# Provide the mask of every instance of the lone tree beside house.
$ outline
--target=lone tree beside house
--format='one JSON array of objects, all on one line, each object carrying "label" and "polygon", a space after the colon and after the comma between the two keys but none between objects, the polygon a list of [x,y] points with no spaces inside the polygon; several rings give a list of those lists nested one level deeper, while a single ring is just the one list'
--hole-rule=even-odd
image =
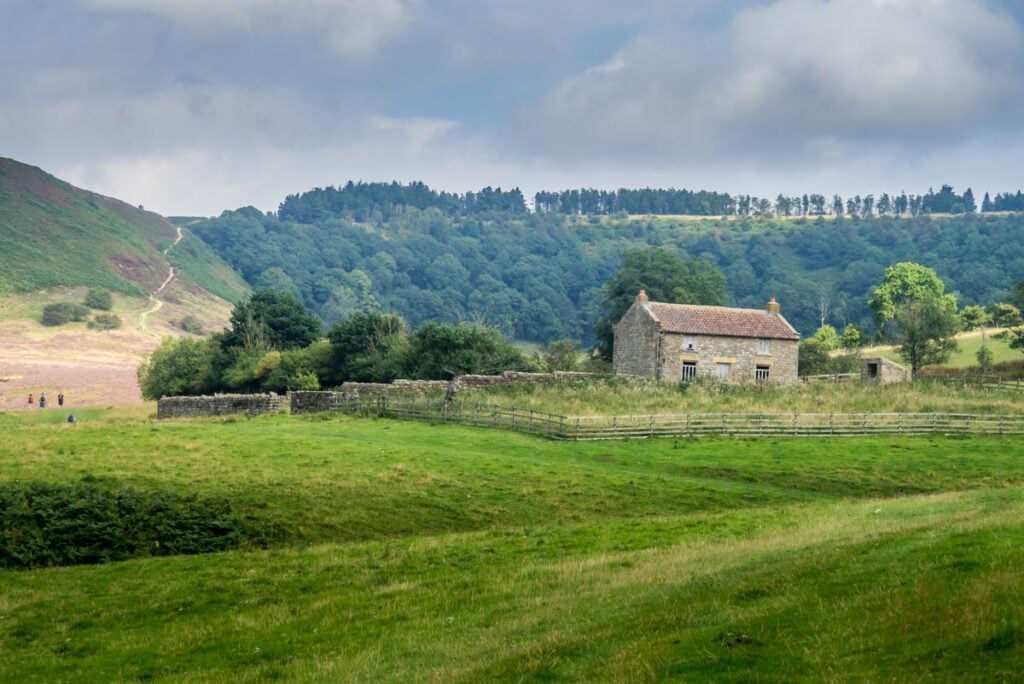
[{"label": "lone tree beside house", "polygon": [[645,290],[652,301],[683,304],[724,305],[726,298],[725,277],[709,262],[699,258],[684,259],[678,252],[661,247],[627,251],[623,255],[623,263],[613,278],[606,283],[601,316],[595,324],[598,353],[607,361],[612,361],[614,340],[613,327],[632,305],[638,290]]},{"label": "lone tree beside house", "polygon": [[933,269],[911,262],[901,262],[886,269],[882,282],[874,291],[869,301],[871,308],[875,310],[882,333],[896,339],[901,357],[911,365],[911,369],[914,374],[923,366],[944,363],[958,347],[954,337],[959,328],[956,296],[944,291],[945,285]]}]

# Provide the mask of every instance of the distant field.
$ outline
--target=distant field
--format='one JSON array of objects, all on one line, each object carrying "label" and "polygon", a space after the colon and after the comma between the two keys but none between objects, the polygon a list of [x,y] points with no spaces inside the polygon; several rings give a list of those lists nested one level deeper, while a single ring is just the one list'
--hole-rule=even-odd
[{"label": "distant field", "polygon": [[[957,336],[959,348],[951,357],[945,367],[959,369],[977,368],[978,364],[976,354],[983,344],[987,345],[993,354],[993,362],[997,363],[1013,361],[1024,362],[1024,352],[1010,348],[1008,338],[997,339],[992,336],[999,333],[1000,329],[988,329],[983,336],[982,331],[973,331],[961,334]],[[861,352],[863,356],[881,356],[902,364],[906,363],[899,355],[897,348],[892,345],[881,346],[864,348]]]},{"label": "distant field", "polygon": [[1024,464],[1021,439],[664,440],[612,443],[559,443],[499,431],[326,416],[151,422],[152,404],[131,409],[83,411],[79,425],[56,424],[49,411],[0,415],[0,483],[31,480],[72,483],[87,474],[146,489],[226,497],[251,526],[265,531],[271,548],[30,571],[0,571],[0,681],[157,679],[162,680],[476,681],[819,680],[876,681],[1013,679],[1024,661]]}]

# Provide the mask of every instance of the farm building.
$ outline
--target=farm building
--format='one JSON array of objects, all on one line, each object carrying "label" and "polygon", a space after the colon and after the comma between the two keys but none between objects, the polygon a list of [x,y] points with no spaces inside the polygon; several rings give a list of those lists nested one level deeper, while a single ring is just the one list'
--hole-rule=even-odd
[{"label": "farm building", "polygon": [[648,377],[672,383],[702,377],[712,377],[731,382],[760,381],[794,383],[798,378],[798,349],[799,335],[781,314],[779,304],[772,297],[765,310],[650,302],[645,291],[641,289],[634,303],[614,327],[613,366],[615,374]]},{"label": "farm building", "polygon": [[884,384],[895,382],[902,382],[911,380],[912,376],[911,370],[901,365],[883,357],[861,358],[861,381],[866,382]]}]

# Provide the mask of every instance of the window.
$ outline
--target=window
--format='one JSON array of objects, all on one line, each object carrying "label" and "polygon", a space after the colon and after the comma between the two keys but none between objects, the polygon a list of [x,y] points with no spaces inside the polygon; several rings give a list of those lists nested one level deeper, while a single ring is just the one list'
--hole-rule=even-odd
[{"label": "window", "polygon": [[762,365],[757,365],[755,369],[755,378],[758,382],[767,381],[769,378],[770,371],[770,367]]},{"label": "window", "polygon": [[697,349],[697,344],[696,337],[691,335],[685,335],[683,341],[683,349],[687,351],[693,351]]},{"label": "window", "polygon": [[758,339],[758,354],[763,355],[771,355],[771,348],[770,339],[764,338]]},{"label": "window", "polygon": [[697,363],[693,361],[684,361],[682,365],[682,373],[681,377],[683,381],[689,381],[695,379],[697,374]]},{"label": "window", "polygon": [[731,369],[731,364],[727,363],[716,363],[715,368],[715,373],[717,378],[722,380],[726,380],[730,377]]}]

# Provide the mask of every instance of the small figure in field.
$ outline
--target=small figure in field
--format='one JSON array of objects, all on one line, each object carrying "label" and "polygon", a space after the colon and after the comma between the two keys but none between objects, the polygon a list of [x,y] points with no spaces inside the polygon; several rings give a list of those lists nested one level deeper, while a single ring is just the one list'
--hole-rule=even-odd
[{"label": "small figure in field", "polygon": [[64,404],[64,395],[61,391],[57,396],[58,406],[60,408],[62,408]]},{"label": "small figure in field", "polygon": [[39,399],[39,407],[40,409],[44,409],[46,405],[46,398],[44,393],[41,393]]},{"label": "small figure in field", "polygon": [[32,407],[34,403],[34,398],[32,393],[31,392],[28,396],[27,402],[29,407]]},{"label": "small figure in field", "polygon": [[73,414],[72,414],[68,416],[67,421],[69,423],[76,423],[77,419],[75,415]]}]

